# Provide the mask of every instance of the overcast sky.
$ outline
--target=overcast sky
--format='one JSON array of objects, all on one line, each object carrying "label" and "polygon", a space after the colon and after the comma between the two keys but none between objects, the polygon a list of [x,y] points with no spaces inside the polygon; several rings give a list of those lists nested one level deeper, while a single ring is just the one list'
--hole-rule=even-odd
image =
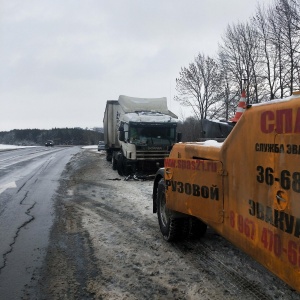
[{"label": "overcast sky", "polygon": [[247,21],[254,14],[258,2],[268,4],[270,0],[117,0],[0,0],[0,131],[31,128],[46,129],[68,127],[102,127],[106,101],[117,99],[119,95],[150,98],[167,97],[170,110],[179,115],[189,116],[189,112],[172,100],[175,94],[175,79],[179,76],[180,68],[187,66],[199,52],[213,56],[217,54],[218,46],[227,25],[242,21]]}]

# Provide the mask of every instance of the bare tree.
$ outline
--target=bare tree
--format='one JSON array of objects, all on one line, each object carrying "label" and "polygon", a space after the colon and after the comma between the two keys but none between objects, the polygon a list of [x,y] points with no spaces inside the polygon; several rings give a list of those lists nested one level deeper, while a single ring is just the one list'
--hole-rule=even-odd
[{"label": "bare tree", "polygon": [[220,94],[218,89],[220,82],[220,75],[218,69],[218,64],[211,58],[202,54],[198,54],[194,61],[190,64],[188,68],[185,67],[181,69],[179,76],[176,80],[176,88],[177,94],[174,99],[184,106],[191,107],[197,119],[200,120],[217,115],[220,100],[219,96]]},{"label": "bare tree", "polygon": [[293,94],[292,93],[295,87],[299,88],[298,73],[298,68],[300,44],[299,25],[300,18],[299,13],[299,2],[294,0],[277,0],[275,3],[275,7],[273,16],[276,21],[275,25],[278,33],[279,29],[281,34],[280,38],[280,42],[283,47],[283,51],[285,62],[285,85],[289,90],[289,94]]},{"label": "bare tree", "polygon": [[278,98],[283,98],[284,96],[285,84],[285,75],[284,68],[285,70],[284,54],[283,50],[284,48],[282,42],[282,30],[283,30],[277,23],[274,9],[271,9],[268,16],[270,40],[271,48],[273,45],[273,53],[277,60],[277,62],[274,71],[274,81],[277,83],[278,87],[277,89],[274,89],[274,98],[275,98],[277,94],[277,90],[279,93]]},{"label": "bare tree", "polygon": [[219,46],[218,57],[217,61],[200,53],[189,66],[182,68],[176,83],[177,95],[175,99],[185,106],[192,107],[195,117],[199,120],[210,118],[222,118],[227,120],[234,113],[242,91],[244,79],[247,79],[246,89],[247,103],[256,103],[286,96],[292,94],[293,90],[300,87],[300,0],[275,0],[269,8],[258,6],[256,15],[247,22],[228,25],[222,38],[222,42]]},{"label": "bare tree", "polygon": [[276,91],[279,89],[281,80],[280,79],[280,70],[278,70],[280,54],[280,48],[276,47],[272,41],[272,34],[271,34],[274,24],[272,24],[272,13],[270,9],[267,10],[259,5],[256,16],[253,19],[253,24],[257,29],[258,36],[261,41],[260,46],[260,52],[259,59],[262,66],[261,76],[266,86],[261,87],[264,100],[269,94],[269,99],[271,100],[275,98]]},{"label": "bare tree", "polygon": [[240,54],[241,50],[240,43],[237,36],[235,28],[229,25],[228,26],[222,39],[223,44],[219,45],[219,53],[223,56],[218,58],[222,61],[222,63],[226,68],[227,75],[231,80],[231,86],[241,92],[242,87],[243,71],[243,63],[242,58]]},{"label": "bare tree", "polygon": [[231,73],[233,81],[231,85],[238,87],[240,94],[242,90],[243,79],[247,79],[246,91],[247,93],[247,102],[249,103],[256,102],[254,103],[260,102],[261,97],[259,93],[259,88],[262,83],[262,79],[260,76],[261,69],[262,67],[259,60],[259,48],[260,42],[255,27],[250,23],[240,23],[236,25],[228,26],[223,37],[223,43],[220,47],[219,53],[222,53],[222,60],[225,60],[228,67],[227,72]]},{"label": "bare tree", "polygon": [[239,88],[233,84],[234,82],[233,76],[232,72],[227,71],[231,68],[227,65],[228,61],[226,59],[226,54],[221,51],[220,51],[218,56],[219,58],[219,67],[221,79],[219,88],[221,93],[220,98],[224,100],[222,105],[224,108],[221,107],[220,112],[220,113],[224,114],[218,117],[227,121],[228,120],[230,115],[233,115],[236,110],[236,100],[238,97],[239,92]]}]

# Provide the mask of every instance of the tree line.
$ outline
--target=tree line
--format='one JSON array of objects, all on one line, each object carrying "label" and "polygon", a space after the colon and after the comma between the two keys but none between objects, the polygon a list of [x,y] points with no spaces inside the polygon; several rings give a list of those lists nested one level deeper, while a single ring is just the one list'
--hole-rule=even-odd
[{"label": "tree line", "polygon": [[55,128],[50,130],[32,129],[13,130],[6,132],[0,132],[0,144],[21,145],[44,145],[47,140],[53,140],[55,145],[93,145],[98,144],[99,140],[103,140],[103,133],[97,131],[85,129],[77,128]]},{"label": "tree line", "polygon": [[[269,7],[259,5],[254,16],[250,20],[230,25],[226,28],[218,48],[218,52],[214,58],[200,52],[187,67],[182,67],[176,82],[176,95],[174,99],[182,105],[192,109],[195,120],[210,119],[221,119],[228,120],[233,117],[243,88],[246,90],[247,104],[264,102],[288,96],[300,88],[300,36],[299,32],[300,26],[300,5],[299,0],[274,0]],[[193,122],[189,117],[188,124],[194,126]]]}]

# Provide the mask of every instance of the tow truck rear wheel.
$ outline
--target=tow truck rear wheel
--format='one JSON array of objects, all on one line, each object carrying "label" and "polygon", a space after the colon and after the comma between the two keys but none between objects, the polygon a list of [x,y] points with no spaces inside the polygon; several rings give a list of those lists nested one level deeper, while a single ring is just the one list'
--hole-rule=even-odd
[{"label": "tow truck rear wheel", "polygon": [[163,236],[166,241],[174,241],[179,239],[183,237],[182,233],[183,227],[183,219],[177,218],[173,218],[171,212],[166,206],[165,186],[165,182],[163,178],[159,181],[157,191],[157,210],[158,220],[161,232]]},{"label": "tow truck rear wheel", "polygon": [[188,237],[192,239],[198,239],[204,236],[207,230],[207,226],[205,223],[198,219],[194,217],[189,217],[188,222],[189,222],[188,227],[189,228]]}]

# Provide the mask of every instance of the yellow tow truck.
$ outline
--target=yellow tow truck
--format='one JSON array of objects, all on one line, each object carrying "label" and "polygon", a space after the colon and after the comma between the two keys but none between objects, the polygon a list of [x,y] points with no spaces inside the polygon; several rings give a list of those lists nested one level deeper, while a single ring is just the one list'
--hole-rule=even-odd
[{"label": "yellow tow truck", "polygon": [[208,226],[252,257],[296,290],[300,292],[300,92],[296,92],[288,98],[254,105],[242,106],[244,110],[230,133],[224,142],[209,141],[190,143],[178,143],[174,145],[168,158],[165,159],[165,167],[157,172],[153,187],[153,212],[157,213],[160,229],[165,240],[170,241],[189,236],[203,237]]}]

